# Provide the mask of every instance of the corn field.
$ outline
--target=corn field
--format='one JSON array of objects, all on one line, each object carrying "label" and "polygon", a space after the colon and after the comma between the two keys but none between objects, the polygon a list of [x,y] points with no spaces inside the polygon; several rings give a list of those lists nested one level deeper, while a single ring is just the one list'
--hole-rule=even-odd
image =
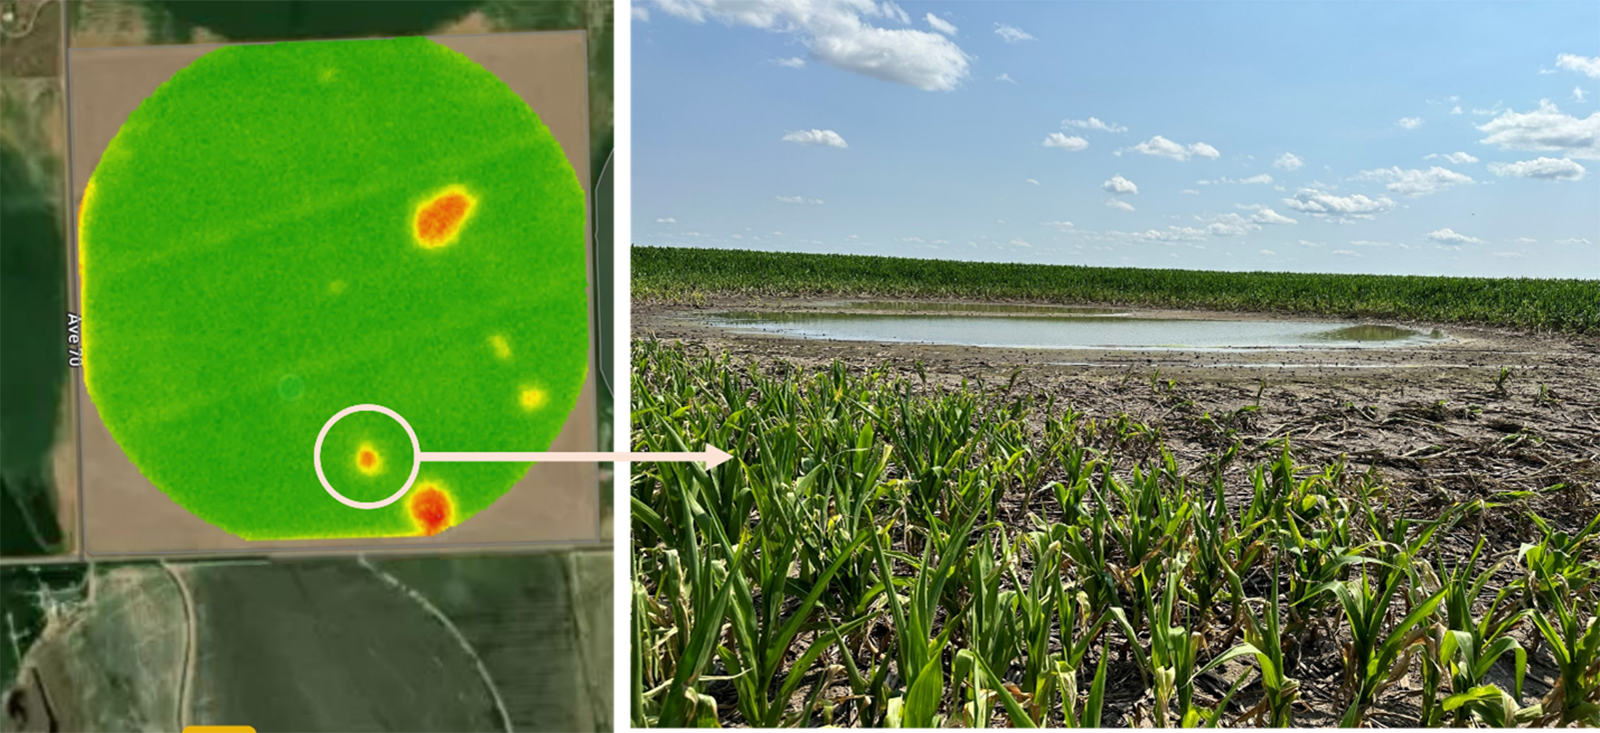
[{"label": "corn field", "polygon": [[887,257],[683,248],[632,247],[633,299],[691,303],[712,296],[798,297],[803,296],[1011,300],[1047,303],[1211,309],[1308,314],[1333,317],[1484,325],[1583,334],[1600,330],[1600,272],[1574,273],[1589,278],[1572,280],[1173,270],[968,262]]},{"label": "corn field", "polygon": [[[715,444],[735,457],[712,471],[691,463],[636,463],[632,479],[631,714],[635,726],[1089,727],[1142,726],[1600,726],[1600,622],[1596,621],[1600,571],[1600,518],[1539,517],[1507,495],[1437,506],[1405,503],[1376,471],[1296,463],[1292,435],[1261,450],[1222,449],[1196,465],[1181,465],[1165,447],[1161,429],[1121,416],[1093,417],[1074,411],[1071,400],[985,385],[937,386],[915,372],[751,364],[651,340],[634,343],[633,450],[684,451]],[[1525,514],[1528,536],[1496,542],[1481,523],[1490,511]],[[1580,488],[1592,516],[1594,487]]]}]

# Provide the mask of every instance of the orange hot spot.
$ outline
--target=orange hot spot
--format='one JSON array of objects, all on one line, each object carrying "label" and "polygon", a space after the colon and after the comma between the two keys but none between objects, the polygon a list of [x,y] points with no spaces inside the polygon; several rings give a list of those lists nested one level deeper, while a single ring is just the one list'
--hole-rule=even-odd
[{"label": "orange hot spot", "polygon": [[423,534],[429,536],[437,534],[450,526],[453,512],[451,500],[443,491],[432,485],[425,485],[411,499],[409,508],[413,518],[421,525]]},{"label": "orange hot spot", "polygon": [[379,472],[381,468],[381,459],[377,452],[369,445],[363,445],[358,450],[356,458],[357,467],[366,475],[373,475]]},{"label": "orange hot spot", "polygon": [[444,246],[452,242],[458,233],[462,224],[474,205],[474,200],[463,191],[457,188],[452,188],[424,203],[418,210],[415,223],[415,235],[422,246],[430,249]]}]

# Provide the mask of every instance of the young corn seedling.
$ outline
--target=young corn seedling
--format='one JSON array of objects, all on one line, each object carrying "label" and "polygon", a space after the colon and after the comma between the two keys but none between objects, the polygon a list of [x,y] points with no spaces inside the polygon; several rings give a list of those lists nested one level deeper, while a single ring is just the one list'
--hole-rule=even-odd
[{"label": "young corn seedling", "polygon": [[[1493,727],[1515,727],[1527,665],[1527,652],[1509,632],[1533,613],[1529,608],[1514,612],[1502,605],[1510,595],[1505,589],[1498,593],[1483,615],[1475,617],[1471,608],[1487,583],[1504,563],[1498,563],[1481,573],[1476,573],[1476,565],[1485,542],[1481,538],[1469,558],[1451,571],[1444,579],[1444,598],[1441,608],[1445,617],[1438,645],[1438,661],[1449,682],[1452,694],[1442,702],[1442,712],[1453,714],[1453,723],[1459,727],[1473,719]],[[1498,686],[1486,682],[1490,668],[1508,652],[1514,659],[1513,693],[1509,694]],[[1438,724],[1435,720],[1427,719],[1426,724]]]},{"label": "young corn seedling", "polygon": [[[1264,623],[1255,613],[1248,603],[1244,604],[1245,619],[1244,642],[1213,659],[1201,672],[1207,671],[1229,660],[1246,654],[1253,655],[1258,664],[1263,695],[1259,703],[1240,718],[1253,718],[1256,725],[1283,728],[1293,727],[1293,705],[1299,695],[1299,683],[1288,676],[1288,663],[1284,651],[1281,625],[1280,591],[1277,568],[1271,570],[1273,581],[1266,603]],[[1244,593],[1239,575],[1230,571],[1228,576],[1235,595],[1243,597]]]},{"label": "young corn seedling", "polygon": [[[1532,617],[1544,639],[1560,673],[1555,686],[1543,702],[1540,724],[1600,726],[1600,615],[1593,613],[1584,621],[1576,604],[1569,604],[1569,594],[1558,592],[1552,594],[1549,612],[1536,611]],[[1562,589],[1561,580],[1539,567],[1540,579],[1554,589]]]},{"label": "young corn seedling", "polygon": [[1412,648],[1423,641],[1425,631],[1421,627],[1444,598],[1442,589],[1425,598],[1396,624],[1386,623],[1393,600],[1398,596],[1406,576],[1402,573],[1378,573],[1386,582],[1375,586],[1366,572],[1358,578],[1347,582],[1331,581],[1316,586],[1311,594],[1331,593],[1338,599],[1348,623],[1352,639],[1344,648],[1347,684],[1351,694],[1351,702],[1341,722],[1342,727],[1359,727],[1368,709],[1382,691],[1399,680],[1406,672],[1412,653]]}]

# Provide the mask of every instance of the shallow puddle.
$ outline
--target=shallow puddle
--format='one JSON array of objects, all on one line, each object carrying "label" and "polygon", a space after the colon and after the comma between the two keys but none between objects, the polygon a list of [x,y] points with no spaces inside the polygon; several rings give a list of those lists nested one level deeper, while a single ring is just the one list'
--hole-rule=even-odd
[{"label": "shallow puddle", "polygon": [[1323,348],[1373,348],[1420,345],[1443,339],[1441,333],[1427,334],[1410,329],[1366,324],[1278,320],[1222,320],[1141,318],[1116,315],[1029,316],[1022,317],[855,313],[726,312],[712,316],[709,323],[737,331],[815,339],[1028,348],[1216,350]]}]

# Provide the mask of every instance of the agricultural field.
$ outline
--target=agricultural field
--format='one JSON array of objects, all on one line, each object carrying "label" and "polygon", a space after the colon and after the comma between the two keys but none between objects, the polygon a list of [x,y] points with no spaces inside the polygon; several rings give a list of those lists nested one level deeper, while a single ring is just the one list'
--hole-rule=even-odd
[{"label": "agricultural field", "polygon": [[[1342,305],[1297,296],[1340,277],[1146,272],[931,263],[925,278],[895,260],[635,249],[633,449],[676,452],[716,444],[734,458],[706,473],[696,465],[637,463],[632,483],[632,717],[635,725],[809,726],[1555,726],[1600,725],[1600,397],[1594,299],[1574,306],[1560,293],[1594,291],[1594,281],[1502,281],[1528,295],[1515,307],[1469,279],[1358,277]],[[1074,303],[1143,318],[1277,320],[1413,329],[1423,336],[1395,347],[1333,349],[1029,348],[779,335],[717,324],[715,315],[749,310],[799,318],[823,315],[1036,318],[1043,303]],[[1430,292],[1409,315],[1376,316],[1384,299]],[[1262,285],[1256,296],[1230,296],[1228,278]],[[1000,271],[1038,274],[1040,286],[999,279]],[[1441,305],[1451,291],[1466,299],[1456,312]]]},{"label": "agricultural field", "polygon": [[1167,270],[968,262],[887,257],[659,247],[633,247],[633,300],[696,303],[710,296],[785,297],[808,296],[994,300],[1312,314],[1331,317],[1380,318],[1417,322],[1456,323],[1584,334],[1600,330],[1600,280],[1550,280]]},{"label": "agricultural field", "polygon": [[441,557],[370,557],[177,563],[139,562],[95,566],[5,566],[5,626],[11,633],[4,661],[6,714],[0,717],[0,730],[177,730],[195,724],[245,721],[259,730],[610,730],[610,684],[595,671],[610,668],[608,624],[611,612],[609,552]]}]

